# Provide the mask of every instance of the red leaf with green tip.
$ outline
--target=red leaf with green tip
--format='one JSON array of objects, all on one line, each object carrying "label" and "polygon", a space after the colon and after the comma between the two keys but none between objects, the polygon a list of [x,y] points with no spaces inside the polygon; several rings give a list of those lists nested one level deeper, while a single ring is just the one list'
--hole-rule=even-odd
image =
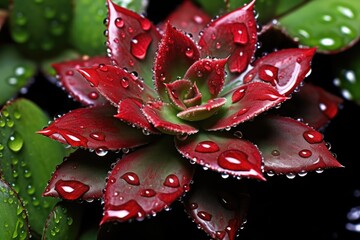
[{"label": "red leaf with green tip", "polygon": [[133,98],[145,100],[152,99],[154,94],[153,90],[149,88],[144,88],[144,84],[138,77],[131,73],[127,71],[116,66],[106,65],[100,65],[90,68],[82,68],[78,70],[89,82],[96,89],[104,96],[115,105],[116,105],[122,100],[126,98]]},{"label": "red leaf with green tip", "polygon": [[215,115],[204,122],[202,122],[202,127],[208,130],[214,131],[215,130],[219,130],[235,126],[242,122],[246,121],[271,108],[283,102],[288,99],[288,98],[278,93],[276,89],[271,86],[267,83],[259,82],[251,82],[253,83],[246,84],[234,90],[226,95],[227,101],[226,105]]},{"label": "red leaf with green tip", "polygon": [[215,114],[216,114],[219,109],[226,103],[226,99],[224,98],[216,98],[208,101],[208,102],[201,105],[190,107],[178,113],[179,114],[175,115],[181,119],[189,121],[198,121],[206,119]]},{"label": "red leaf with green tip", "polygon": [[248,141],[241,139],[235,135],[224,133],[201,132],[192,136],[189,136],[185,139],[176,139],[175,143],[178,150],[183,156],[200,165],[223,174],[241,177],[255,178],[261,180],[265,180],[262,174],[261,165],[262,167],[262,157],[258,149],[255,145]]},{"label": "red leaf with green tip", "polygon": [[149,103],[142,108],[142,110],[149,122],[153,124],[155,128],[162,132],[173,135],[182,134],[193,134],[199,131],[195,126],[182,120],[176,116],[177,110],[175,109],[169,104],[159,101],[155,102]]},{"label": "red leaf with green tip", "polygon": [[151,137],[143,134],[141,130],[134,128],[114,117],[116,113],[116,109],[112,107],[99,107],[82,108],[76,109],[68,113],[57,119],[47,127],[37,132],[65,144],[68,144],[74,147],[82,147],[92,149],[115,150],[123,148],[131,148],[143,145],[148,143],[151,141]]},{"label": "red leaf with green tip", "polygon": [[77,70],[83,67],[99,66],[99,64],[110,64],[111,61],[110,58],[99,56],[95,57],[87,58],[85,57],[81,59],[66,61],[52,64],[52,66],[55,70],[57,75],[58,75],[62,85],[69,94],[77,101],[85,105],[102,105],[108,101],[94,88],[90,86],[88,82],[84,78]]},{"label": "red leaf with green tip", "polygon": [[320,129],[324,127],[337,115],[340,108],[343,103],[343,99],[333,94],[318,86],[314,85],[310,83],[304,83],[299,92],[294,93],[290,101],[284,103],[279,110],[279,113],[283,115],[290,116],[296,119],[302,119],[304,122],[317,129]]},{"label": "red leaf with green tip", "polygon": [[243,182],[232,179],[226,179],[216,178],[210,175],[196,179],[191,191],[184,199],[184,206],[186,211],[198,226],[208,234],[212,239],[230,240],[234,240],[241,227],[246,221],[246,217],[249,207],[250,197],[244,188],[241,184]]},{"label": "red leaf with green tip", "polygon": [[225,78],[225,66],[227,59],[200,59],[193,64],[186,72],[184,78],[192,81],[197,83],[196,84],[202,94],[202,102],[205,102],[218,96],[223,87]]},{"label": "red leaf with green tip", "polygon": [[258,119],[248,125],[242,125],[240,128],[246,138],[256,143],[262,153],[264,160],[265,171],[280,174],[289,174],[304,173],[320,169],[333,168],[342,166],[328,149],[321,133],[301,122],[287,117],[271,116],[269,115],[265,118]]},{"label": "red leaf with green tip", "polygon": [[108,178],[104,199],[104,215],[101,224],[111,221],[126,221],[132,219],[142,219],[147,216],[158,212],[170,206],[176,200],[189,190],[189,185],[193,175],[194,167],[182,159],[173,147],[173,143],[172,138],[168,139],[167,138],[140,149],[125,156],[118,161]]},{"label": "red leaf with green tip", "polygon": [[203,57],[210,56],[220,58],[224,58],[229,57],[228,61],[228,65],[230,72],[240,73],[244,71],[250,62],[252,57],[255,52],[255,47],[257,40],[257,30],[255,17],[253,13],[255,1],[252,1],[247,5],[234,11],[222,16],[211,22],[209,24],[204,30],[199,40],[199,47],[201,47],[201,56]]},{"label": "red leaf with green tip", "polygon": [[102,191],[105,186],[105,182],[111,163],[115,161],[116,157],[112,154],[104,156],[98,156],[94,153],[79,149],[78,149],[68,157],[57,167],[50,180],[43,194],[46,198],[48,196],[62,198],[68,200],[75,200],[79,199],[86,200],[98,199],[102,197]]},{"label": "red leaf with green tip", "polygon": [[118,104],[118,112],[114,117],[118,118],[130,124],[142,129],[144,134],[159,134],[160,132],[155,128],[150,123],[144,115],[141,110],[143,106],[143,104],[137,100],[128,98],[123,100]]},{"label": "red leaf with green tip", "polygon": [[169,83],[183,76],[187,70],[195,61],[199,59],[199,52],[196,45],[190,38],[180,31],[175,29],[172,25],[168,23],[166,27],[166,31],[160,43],[155,62],[154,68],[155,86],[159,94],[162,99],[167,99],[166,89],[164,84]]},{"label": "red leaf with green tip", "polygon": [[192,1],[183,1],[175,10],[171,12],[169,16],[163,21],[163,23],[158,26],[160,29],[165,30],[166,23],[169,22],[175,27],[187,33],[191,34],[194,41],[198,41],[200,31],[209,23],[211,19],[209,15],[200,8],[195,5]]},{"label": "red leaf with green tip", "polygon": [[254,68],[249,71],[244,78],[244,82],[249,82],[255,80],[260,80],[271,83],[278,91],[281,94],[288,96],[295,90],[304,79],[311,69],[310,67],[311,61],[316,51],[316,48],[306,48],[302,49],[298,48],[293,48],[291,49],[283,49],[276,52],[273,52],[257,60],[254,64]]},{"label": "red leaf with green tip", "polygon": [[159,42],[161,37],[155,26],[146,18],[132,11],[114,4],[111,0],[107,0],[108,10],[108,24],[107,29],[108,39],[107,43],[109,48],[111,57],[117,66],[125,67],[130,71],[136,71],[144,80],[147,85],[151,87],[153,86],[152,79],[152,70],[151,68]]}]

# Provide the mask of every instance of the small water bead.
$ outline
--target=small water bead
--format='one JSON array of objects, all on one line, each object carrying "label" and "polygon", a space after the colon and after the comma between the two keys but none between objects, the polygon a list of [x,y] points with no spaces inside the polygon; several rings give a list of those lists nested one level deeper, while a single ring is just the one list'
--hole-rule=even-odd
[{"label": "small water bead", "polygon": [[105,139],[105,134],[98,132],[94,132],[89,135],[92,139],[99,141],[104,141]]},{"label": "small water bead", "polygon": [[167,176],[163,184],[165,186],[169,187],[176,188],[180,186],[180,183],[178,178],[175,174],[171,174]]},{"label": "small water bead", "polygon": [[126,89],[127,88],[129,87],[129,79],[125,77],[124,77],[122,78],[121,78],[120,82],[122,87]]},{"label": "small water bead", "polygon": [[97,155],[101,157],[104,156],[108,153],[108,150],[105,148],[103,147],[99,147],[95,149],[96,156]]},{"label": "small water bead", "polygon": [[296,176],[296,174],[292,173],[287,173],[286,176],[288,179],[294,179]]},{"label": "small water bead", "polygon": [[304,170],[303,170],[299,172],[298,175],[298,176],[303,177],[307,175],[307,172]]},{"label": "small water bead", "polygon": [[89,191],[90,187],[87,185],[81,182],[74,180],[58,180],[55,185],[55,189],[62,198],[69,200],[75,200],[79,198],[84,194]]},{"label": "small water bead", "polygon": [[196,145],[195,150],[196,152],[205,153],[212,153],[216,152],[220,150],[219,146],[214,142],[210,141],[202,141]]},{"label": "small water bead", "polygon": [[275,174],[275,172],[271,170],[267,171],[266,174],[270,177],[274,176]]},{"label": "small water bead", "polygon": [[247,44],[249,40],[247,28],[245,24],[243,23],[234,23],[233,26],[233,40],[235,43],[242,44]]},{"label": "small water bead", "polygon": [[323,173],[324,170],[325,169],[319,168],[315,170],[315,172],[321,174],[319,173]]},{"label": "small water bead", "polygon": [[280,155],[280,151],[275,149],[271,151],[271,155],[274,156],[279,156]]},{"label": "small water bead", "polygon": [[151,23],[147,18],[143,17],[139,19],[139,20],[141,27],[144,31],[146,31],[150,30],[150,29],[152,25]]},{"label": "small water bead", "polygon": [[119,17],[120,18],[116,18],[114,22],[116,27],[119,28],[123,28],[125,24],[124,20],[123,19]]},{"label": "small water bead", "polygon": [[225,238],[226,234],[226,232],[224,231],[216,231],[215,234],[216,238],[221,240]]},{"label": "small water bead", "polygon": [[213,216],[209,213],[204,211],[198,211],[197,214],[198,217],[205,221],[211,221],[212,217]]},{"label": "small water bead", "polygon": [[192,58],[194,53],[194,50],[192,48],[188,47],[187,49],[186,47],[185,55],[190,58]]},{"label": "small water bead", "polygon": [[337,6],[337,8],[336,8],[341,14],[347,18],[352,19],[356,18],[355,17],[355,12],[351,9],[349,7],[343,6],[339,5],[341,6]]},{"label": "small water bead", "polygon": [[246,92],[247,86],[243,86],[241,87],[236,90],[235,91],[232,96],[232,103],[235,103],[239,101],[244,97]]},{"label": "small water bead", "polygon": [[219,166],[225,169],[237,171],[243,170],[244,168],[244,162],[245,164],[248,160],[248,156],[245,152],[238,150],[228,150],[221,153],[218,158],[218,162]]},{"label": "small water bead", "polygon": [[132,185],[136,185],[136,186],[140,185],[140,181],[138,175],[136,173],[132,172],[128,172],[124,174],[120,177],[120,178],[124,179],[128,184]]},{"label": "small water bead", "polygon": [[152,39],[150,35],[143,33],[144,34],[139,34],[132,39],[130,47],[130,50],[133,56],[141,60],[145,59],[147,51],[152,41]]},{"label": "small water bead", "polygon": [[302,149],[304,150],[299,151],[299,153],[298,153],[300,157],[307,158],[309,158],[312,154],[312,152],[311,151],[307,149]]},{"label": "small water bead", "polygon": [[276,84],[279,79],[278,80],[278,75],[279,69],[276,67],[272,65],[267,64],[263,64],[265,65],[260,66],[259,71],[259,78],[263,80],[264,81],[271,83],[274,86],[276,86]]},{"label": "small water bead", "polygon": [[306,141],[311,144],[318,143],[322,142],[323,140],[323,136],[320,132],[313,130],[308,130],[303,133],[303,136]]},{"label": "small water bead", "polygon": [[143,197],[154,197],[156,195],[156,191],[152,189],[143,189],[142,191],[141,189],[140,195]]},{"label": "small water bead", "polygon": [[15,132],[9,137],[8,141],[8,145],[9,149],[15,152],[17,152],[21,150],[23,146],[24,142],[23,139],[19,133]]}]

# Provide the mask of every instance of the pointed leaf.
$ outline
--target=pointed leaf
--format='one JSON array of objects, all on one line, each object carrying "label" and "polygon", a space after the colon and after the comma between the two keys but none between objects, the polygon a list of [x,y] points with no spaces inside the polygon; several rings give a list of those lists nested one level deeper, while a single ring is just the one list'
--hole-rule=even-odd
[{"label": "pointed leaf", "polygon": [[59,202],[51,211],[45,224],[44,229],[42,235],[42,240],[61,240],[65,239],[70,240],[77,240],[80,230],[82,217],[83,213],[83,209],[76,204],[71,202]]},{"label": "pointed leaf", "polygon": [[98,199],[102,197],[102,192],[105,186],[105,182],[111,163],[115,161],[116,157],[112,154],[102,151],[97,151],[96,154],[83,150],[79,149],[68,157],[57,167],[50,180],[42,196],[47,196],[56,197],[68,200],[78,200],[76,199],[89,200]]},{"label": "pointed leaf", "polygon": [[291,174],[304,173],[321,169],[333,168],[342,166],[328,149],[321,133],[303,123],[293,119],[289,118],[269,115],[263,119],[258,119],[246,126],[242,125],[240,129],[246,138],[256,143],[261,151],[264,158],[265,170],[267,172],[279,174]]},{"label": "pointed leaf", "polygon": [[29,223],[33,231],[37,233],[42,233],[43,225],[50,209],[54,206],[57,201],[56,199],[46,199],[42,198],[42,192],[45,188],[47,182],[55,168],[70,151],[66,150],[63,145],[51,140],[38,135],[34,133],[48,123],[49,119],[45,113],[37,106],[32,102],[26,99],[18,98],[18,99],[5,105],[1,111],[0,118],[0,127],[1,131],[0,138],[0,165],[3,178],[12,185],[23,201],[29,214]]},{"label": "pointed leaf", "polygon": [[359,23],[360,19],[360,2],[351,0],[323,0],[321,1],[311,1],[298,8],[290,14],[288,14],[278,19],[278,27],[295,39],[303,46],[317,47],[319,52],[328,53],[334,53],[345,50],[359,40],[360,34],[360,27]]},{"label": "pointed leaf", "polygon": [[169,98],[174,107],[178,109],[179,110],[185,110],[186,108],[186,104],[185,106],[184,100],[186,100],[186,96],[188,96],[192,91],[191,86],[192,88],[192,84],[191,81],[185,79],[181,79],[165,84],[165,85],[168,95]]},{"label": "pointed leaf", "polygon": [[226,103],[226,99],[224,98],[216,98],[208,101],[207,103],[197,106],[190,107],[178,113],[179,114],[175,115],[181,119],[189,121],[200,121],[208,118],[217,113],[218,110]]},{"label": "pointed leaf", "polygon": [[241,139],[237,136],[226,133],[201,132],[190,137],[189,135],[186,139],[176,139],[176,147],[181,154],[192,162],[199,164],[205,167],[223,174],[241,177],[255,178],[261,180],[265,180],[262,174],[261,165],[262,167],[262,157],[258,149],[255,145],[248,141]]},{"label": "pointed leaf", "polygon": [[59,62],[52,64],[60,81],[62,85],[69,94],[77,101],[81,103],[86,106],[89,105],[104,105],[107,101],[98,91],[97,89],[91,86],[86,80],[77,70],[83,67],[99,66],[101,64],[109,64],[111,60],[107,57],[99,56],[90,58],[84,57],[81,59],[71,60]]},{"label": "pointed leaf", "polygon": [[241,227],[246,221],[246,216],[248,211],[250,198],[246,191],[239,181],[232,179],[222,179],[217,176],[203,176],[194,182],[194,185],[190,193],[185,198],[184,203],[185,209],[194,221],[199,226],[213,239],[232,240],[236,238],[237,234]]},{"label": "pointed leaf", "polygon": [[299,92],[294,93],[291,100],[284,103],[279,110],[280,114],[290,116],[295,119],[302,119],[306,123],[316,129],[320,129],[326,126],[338,113],[344,101],[343,99],[333,94],[318,86],[314,85],[310,83],[306,83],[301,87]]},{"label": "pointed leaf", "polygon": [[194,63],[187,71],[184,78],[192,81],[197,83],[196,84],[202,94],[202,101],[203,103],[218,96],[223,87],[225,78],[225,69],[226,59],[201,59]]},{"label": "pointed leaf", "polygon": [[145,135],[148,134],[159,134],[160,132],[149,122],[145,116],[142,111],[143,104],[137,100],[128,98],[121,101],[118,106],[118,112],[114,117],[118,118],[132,125],[142,129],[142,130]]},{"label": "pointed leaf", "polygon": [[220,58],[225,58],[229,57],[228,62],[228,66],[231,73],[242,73],[250,62],[252,57],[255,52],[255,47],[257,40],[257,31],[256,22],[253,11],[255,1],[253,1],[248,4],[230,13],[224,15],[211,22],[204,30],[199,40],[199,45],[201,48],[201,56],[204,57],[208,56]]},{"label": "pointed leaf", "polygon": [[169,16],[164,20],[162,24],[159,24],[159,28],[165,31],[166,23],[169,22],[175,27],[187,33],[192,35],[194,41],[197,41],[200,35],[200,31],[209,23],[211,19],[202,9],[197,6],[191,1],[183,1],[175,10],[171,12]]},{"label": "pointed leaf", "polygon": [[191,124],[182,120],[176,116],[177,110],[175,109],[169,104],[164,103],[159,101],[160,102],[153,102],[149,103],[142,108],[142,110],[148,121],[152,123],[158,130],[167,134],[175,135],[180,134],[193,134],[199,131],[197,128]]},{"label": "pointed leaf", "polygon": [[126,98],[134,98],[146,100],[154,98],[155,92],[149,88],[145,88],[143,82],[135,75],[123,69],[116,66],[108,65],[100,65],[89,68],[81,68],[79,71],[86,79],[93,86],[104,96],[115,105],[116,105],[122,100]]},{"label": "pointed leaf", "polygon": [[313,55],[314,56],[316,49],[314,48],[305,49],[297,48],[292,49],[285,49],[273,52],[257,60],[254,65],[254,68],[249,71],[244,78],[244,82],[249,82],[255,80],[260,80],[271,83],[278,91],[281,94],[288,96],[293,92],[295,88],[299,86],[299,85],[310,72],[310,66]]},{"label": "pointed leaf", "polygon": [[187,36],[182,32],[176,29],[170,24],[168,23],[163,37],[160,43],[155,62],[154,68],[155,86],[159,94],[162,99],[167,99],[167,95],[165,89],[165,83],[169,83],[183,77],[188,68],[197,60],[199,59],[199,52],[194,42]]},{"label": "pointed leaf", "polygon": [[1,74],[0,85],[0,105],[2,105],[8,100],[15,97],[18,93],[22,87],[24,87],[29,84],[34,75],[35,75],[36,69],[35,63],[21,55],[17,50],[14,45],[8,45],[0,46],[0,70]]},{"label": "pointed leaf", "polygon": [[217,114],[203,122],[202,123],[202,127],[208,130],[214,131],[215,130],[219,130],[235,126],[242,122],[246,121],[271,108],[287,100],[287,97],[279,94],[275,88],[266,83],[258,82],[251,82],[253,83],[246,84],[236,89],[231,92],[226,96],[227,100],[226,104]]},{"label": "pointed leaf", "polygon": [[132,11],[114,4],[111,0],[107,0],[108,10],[108,23],[107,30],[108,38],[107,42],[110,52],[111,57],[118,66],[125,67],[130,71],[136,71],[143,79],[144,77],[145,84],[151,87],[153,86],[152,77],[152,65],[157,47],[161,37],[155,26],[146,18]]},{"label": "pointed leaf", "polygon": [[0,220],[0,239],[30,239],[30,234],[28,222],[28,217],[27,212],[21,199],[16,192],[7,182],[0,178],[0,213],[1,211]]},{"label": "pointed leaf", "polygon": [[98,107],[80,108],[76,109],[68,113],[57,119],[48,126],[42,130],[37,132],[65,144],[68,144],[74,147],[82,147],[91,149],[116,150],[123,148],[131,148],[143,145],[151,141],[151,137],[144,135],[141,131],[126,124],[113,116],[116,114],[116,109],[110,106],[96,106]]},{"label": "pointed leaf", "polygon": [[173,143],[171,138],[165,138],[148,146],[131,153],[120,159],[110,174],[106,187],[104,199],[105,203],[104,208],[104,215],[101,224],[111,221],[126,221],[132,219],[142,219],[147,216],[158,212],[170,206],[173,202],[181,197],[185,192],[189,191],[189,185],[193,175],[194,168],[188,163],[183,160],[173,147]]}]

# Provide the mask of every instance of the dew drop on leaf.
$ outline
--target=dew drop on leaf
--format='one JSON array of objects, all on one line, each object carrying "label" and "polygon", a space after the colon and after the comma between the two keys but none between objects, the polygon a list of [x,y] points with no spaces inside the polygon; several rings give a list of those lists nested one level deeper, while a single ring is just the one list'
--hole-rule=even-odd
[{"label": "dew drop on leaf", "polygon": [[115,22],[115,26],[118,28],[123,28],[125,23],[123,19],[119,17],[120,18],[116,18],[114,24]]},{"label": "dew drop on leaf", "polygon": [[165,186],[175,188],[179,187],[180,185],[178,177],[174,174],[171,174],[167,176],[163,184]]},{"label": "dew drop on leaf", "polygon": [[307,149],[304,149],[300,151],[299,154],[300,157],[307,158],[311,156],[312,154],[312,152],[311,151]]},{"label": "dew drop on leaf", "polygon": [[278,73],[279,69],[276,67],[272,65],[267,64],[263,64],[265,65],[260,66],[259,71],[259,78],[266,82],[268,82],[275,86],[277,81],[278,81]]},{"label": "dew drop on leaf", "polygon": [[234,91],[234,93],[232,95],[232,103],[235,103],[241,100],[245,95],[245,93],[247,88],[248,87],[245,86],[241,87]]},{"label": "dew drop on leaf", "polygon": [[152,39],[150,35],[143,33],[141,34],[139,34],[132,39],[131,43],[130,50],[133,56],[141,60],[145,59],[147,51],[152,41]]},{"label": "dew drop on leaf", "polygon": [[237,171],[243,170],[244,168],[243,164],[248,160],[248,155],[242,151],[238,150],[227,150],[220,154],[220,155],[218,158],[218,162],[219,166],[225,169]]},{"label": "dew drop on leaf", "polygon": [[241,23],[234,23],[233,26],[233,40],[235,43],[242,44],[247,44],[249,40],[248,37],[248,32],[246,27],[245,24]]},{"label": "dew drop on leaf", "polygon": [[202,141],[196,145],[195,150],[196,152],[205,153],[212,153],[216,152],[220,150],[219,146],[214,142],[210,141]]},{"label": "dew drop on leaf", "polygon": [[156,191],[152,189],[143,189],[142,191],[141,189],[140,195],[143,197],[152,197],[156,195]]},{"label": "dew drop on leaf", "polygon": [[69,200],[75,200],[79,198],[89,190],[90,188],[89,186],[85,184],[75,180],[58,180],[55,185],[55,189],[62,198]]},{"label": "dew drop on leaf", "polygon": [[19,133],[15,132],[9,137],[8,141],[8,145],[9,149],[15,152],[17,152],[21,150],[23,146],[24,142],[22,137],[21,137]]},{"label": "dew drop on leaf", "polygon": [[320,132],[313,130],[308,130],[303,133],[303,136],[306,141],[311,144],[318,143],[322,142],[323,140],[323,136]]},{"label": "dew drop on leaf", "polygon": [[126,87],[127,89],[129,85],[129,81],[128,78],[124,77],[120,80],[120,82],[122,87],[126,89]]},{"label": "dew drop on leaf", "polygon": [[96,132],[94,132],[90,134],[90,137],[95,140],[100,141],[104,141],[105,139],[105,135],[102,133]]},{"label": "dew drop on leaf", "polygon": [[138,175],[136,173],[132,172],[128,172],[124,174],[120,177],[123,179],[129,184],[132,185],[140,185],[140,181]]},{"label": "dew drop on leaf", "polygon": [[206,221],[211,221],[212,217],[213,216],[209,213],[204,211],[198,211],[197,216],[203,220]]}]

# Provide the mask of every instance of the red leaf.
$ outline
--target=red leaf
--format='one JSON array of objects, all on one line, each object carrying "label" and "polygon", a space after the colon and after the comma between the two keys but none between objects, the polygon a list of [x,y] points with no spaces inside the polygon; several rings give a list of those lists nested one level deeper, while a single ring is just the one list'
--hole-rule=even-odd
[{"label": "red leaf", "polygon": [[167,22],[170,22],[172,25],[181,30],[192,35],[194,41],[198,41],[200,31],[206,26],[206,24],[210,22],[211,18],[202,9],[198,7],[191,1],[184,1],[174,10],[170,14],[158,27],[164,31]]},{"label": "red leaf", "polygon": [[107,29],[108,39],[107,43],[109,48],[111,57],[117,66],[125,67],[130,71],[135,71],[144,78],[145,82],[148,86],[153,86],[151,78],[152,74],[151,66],[161,37],[155,26],[146,18],[132,11],[117,5],[110,0],[107,0],[108,10],[108,24]]},{"label": "red leaf", "polygon": [[210,56],[220,58],[225,58],[229,57],[228,64],[230,72],[242,73],[246,69],[251,60],[251,59],[255,52],[255,47],[257,40],[257,30],[255,17],[253,13],[255,1],[252,1],[247,5],[234,11],[222,16],[209,24],[204,30],[202,35],[199,40],[199,45],[201,48],[201,56],[203,57]]},{"label": "red leaf", "polygon": [[225,69],[226,59],[200,59],[193,64],[187,71],[184,78],[192,81],[197,83],[196,84],[202,94],[202,102],[205,102],[218,96],[223,87],[224,83],[225,75]]},{"label": "red leaf", "polygon": [[52,66],[55,70],[60,79],[61,83],[69,94],[77,101],[85,105],[102,105],[108,101],[95,89],[89,85],[88,81],[85,80],[77,70],[83,67],[88,67],[99,66],[99,64],[110,64],[110,58],[106,57],[97,56],[92,58],[85,57],[81,59],[62,62],[52,64]]},{"label": "red leaf", "polygon": [[215,115],[202,123],[202,127],[208,130],[219,130],[235,126],[242,122],[244,122],[273,107],[288,99],[282,95],[277,92],[275,88],[266,83],[260,82],[251,82],[253,83],[246,84],[236,89],[231,92],[226,96],[228,100],[226,105]]},{"label": "red leaf", "polygon": [[279,110],[280,114],[286,114],[296,119],[303,119],[304,122],[317,129],[320,129],[326,126],[338,113],[339,109],[343,103],[343,99],[339,97],[328,92],[322,88],[314,85],[310,83],[305,83],[300,89],[300,91],[293,94],[291,101],[285,102]]},{"label": "red leaf", "polygon": [[126,122],[139,128],[143,129],[143,133],[146,135],[151,133],[154,134],[159,134],[160,132],[155,128],[151,125],[141,110],[143,104],[137,100],[128,98],[121,101],[118,106],[118,113],[114,116]]},{"label": "red leaf", "polygon": [[178,77],[182,78],[187,70],[195,61],[199,59],[199,52],[194,42],[188,37],[183,33],[179,31],[174,28],[169,24],[167,24],[166,31],[160,43],[156,58],[154,68],[155,86],[159,94],[162,99],[167,99],[167,95],[165,89],[165,83],[169,83],[178,79]]},{"label": "red leaf", "polygon": [[315,48],[302,49],[298,48],[294,48],[292,49],[283,49],[276,52],[273,52],[257,60],[254,65],[254,68],[249,71],[244,78],[245,83],[255,80],[261,80],[266,82],[270,82],[274,86],[275,86],[279,93],[288,96],[293,92],[295,88],[299,86],[299,85],[310,71],[310,66],[312,58],[316,51]]},{"label": "red leaf", "polygon": [[323,139],[323,135],[319,132],[303,123],[290,118],[269,115],[261,119],[259,118],[245,126],[241,125],[241,130],[246,138],[257,144],[261,151],[264,158],[265,171],[280,174],[290,174],[305,173],[311,171],[322,169],[338,167],[343,167],[328,149],[327,145]]},{"label": "red leaf", "polygon": [[156,102],[149,103],[142,108],[142,110],[149,122],[151,122],[158,130],[167,134],[173,135],[182,134],[193,134],[199,131],[197,128],[189,123],[186,122],[175,116],[177,114],[177,110],[173,108],[170,104],[164,103],[160,101]]},{"label": "red leaf", "polygon": [[153,98],[154,94],[153,90],[148,88],[144,88],[144,85],[140,79],[136,76],[118,67],[109,65],[101,65],[96,67],[88,68],[83,68],[78,71],[89,81],[89,83],[93,86],[104,96],[115,105],[116,105],[122,100],[126,98],[131,98],[140,99],[146,101]]},{"label": "red leaf", "polygon": [[57,167],[50,180],[43,194],[43,196],[59,197],[68,200],[75,200],[79,199],[86,200],[98,199],[102,197],[102,191],[105,186],[105,179],[107,176],[111,163],[115,160],[114,156],[104,156],[100,157],[93,153],[79,149],[68,157]]},{"label": "red leaf", "polygon": [[57,119],[47,127],[44,129],[37,132],[65,144],[68,144],[74,147],[81,147],[100,150],[117,150],[123,148],[131,148],[143,145],[148,143],[151,141],[151,137],[145,135],[139,130],[130,126],[116,118],[114,116],[116,109],[112,107],[98,107],[82,108],[76,109],[68,113]]},{"label": "red leaf", "polygon": [[176,146],[178,150],[184,157],[188,158],[191,162],[196,163],[210,169],[226,175],[254,178],[261,180],[266,180],[262,175],[261,164],[262,166],[262,157],[257,147],[249,142],[232,135],[225,133],[200,132],[200,133],[190,136],[185,139],[176,139]]},{"label": "red leaf", "polygon": [[111,221],[126,221],[132,219],[142,219],[148,215],[156,213],[168,207],[176,200],[189,190],[189,185],[193,175],[194,168],[189,164],[183,161],[173,147],[173,142],[169,139],[164,139],[144,148],[131,153],[120,159],[110,174],[108,180],[104,197],[104,215],[101,224]]},{"label": "red leaf", "polygon": [[183,110],[187,108],[184,102],[186,96],[191,92],[191,88],[192,84],[191,81],[184,79],[179,79],[181,80],[177,80],[170,83],[165,84],[169,99],[170,99],[172,104],[179,110]]},{"label": "red leaf", "polygon": [[175,115],[181,119],[189,121],[198,121],[206,119],[213,115],[226,103],[226,99],[224,98],[215,98],[217,99],[212,99],[210,100],[206,103],[201,105],[190,107],[178,113],[179,114]]},{"label": "red leaf", "polygon": [[201,175],[201,178],[195,180],[195,182],[191,192],[185,198],[184,203],[185,209],[197,225],[201,227],[212,239],[230,240],[234,240],[241,227],[246,221],[246,217],[249,206],[250,198],[241,184],[241,181],[237,181],[233,179],[223,179]]}]

